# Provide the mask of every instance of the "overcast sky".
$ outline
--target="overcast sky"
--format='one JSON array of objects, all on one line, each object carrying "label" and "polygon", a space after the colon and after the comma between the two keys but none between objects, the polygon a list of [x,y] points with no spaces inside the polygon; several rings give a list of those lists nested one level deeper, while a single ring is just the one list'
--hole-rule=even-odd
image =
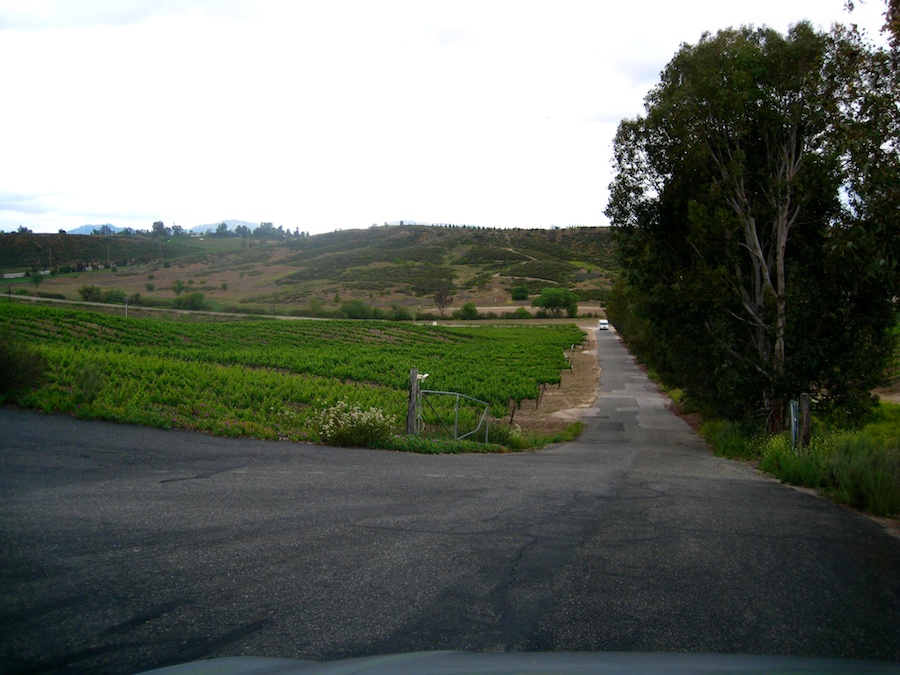
[{"label": "overcast sky", "polygon": [[842,0],[590,0],[451,0],[447,1],[337,0],[252,2],[240,0],[0,0],[0,230],[11,231],[22,225],[40,233],[104,223],[147,230],[157,220],[187,228],[232,218],[316,233],[402,220],[508,227],[604,225],[612,139],[619,120],[642,113],[643,98],[681,43],[695,43],[703,32],[742,24],[767,25],[782,31],[803,18],[826,30],[834,22],[855,22],[877,34],[884,0],[868,0],[848,16]]}]

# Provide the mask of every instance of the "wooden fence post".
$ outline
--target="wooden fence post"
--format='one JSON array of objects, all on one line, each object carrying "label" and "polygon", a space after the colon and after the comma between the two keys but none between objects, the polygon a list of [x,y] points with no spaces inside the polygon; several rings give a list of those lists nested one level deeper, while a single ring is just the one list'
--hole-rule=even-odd
[{"label": "wooden fence post", "polygon": [[810,421],[811,411],[811,405],[810,396],[807,392],[800,395],[800,446],[805,449],[809,447],[811,432],[811,425]]},{"label": "wooden fence post", "polygon": [[414,435],[416,432],[418,392],[419,387],[418,372],[417,368],[410,369],[410,384],[409,388],[410,392],[408,406],[406,431],[407,435]]}]

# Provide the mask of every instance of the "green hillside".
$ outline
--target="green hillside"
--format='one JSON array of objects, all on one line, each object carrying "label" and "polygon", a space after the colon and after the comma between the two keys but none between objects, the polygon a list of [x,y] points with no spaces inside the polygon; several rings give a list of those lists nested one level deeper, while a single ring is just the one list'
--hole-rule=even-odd
[{"label": "green hillside", "polygon": [[311,307],[321,310],[354,301],[381,308],[400,307],[436,312],[433,295],[442,290],[453,296],[452,308],[470,302],[486,307],[527,306],[529,301],[511,302],[512,289],[526,287],[531,298],[547,287],[562,287],[575,291],[583,303],[599,304],[605,297],[614,265],[608,228],[576,228],[545,230],[497,229],[404,225],[332,232],[320,235],[271,239],[198,237],[180,236],[163,239],[133,235],[89,236],[25,234],[0,235],[0,273],[52,270],[53,274],[36,279],[4,279],[4,291],[37,293],[77,300],[84,285],[132,297],[139,293],[141,304],[170,304],[178,294],[202,292],[210,308],[300,312]]}]

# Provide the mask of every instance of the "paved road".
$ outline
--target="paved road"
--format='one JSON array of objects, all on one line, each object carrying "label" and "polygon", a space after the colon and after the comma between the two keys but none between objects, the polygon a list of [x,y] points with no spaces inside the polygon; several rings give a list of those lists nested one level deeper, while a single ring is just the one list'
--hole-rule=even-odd
[{"label": "paved road", "polygon": [[580,441],[534,453],[487,456],[430,456],[228,439],[71,419],[0,408],[0,661],[3,672],[125,673],[205,657],[244,654],[321,659],[426,649],[687,651],[838,656],[900,660],[900,542],[863,517],[767,479],[743,464],[716,459],[664,403],[610,332],[599,333],[602,394]]}]

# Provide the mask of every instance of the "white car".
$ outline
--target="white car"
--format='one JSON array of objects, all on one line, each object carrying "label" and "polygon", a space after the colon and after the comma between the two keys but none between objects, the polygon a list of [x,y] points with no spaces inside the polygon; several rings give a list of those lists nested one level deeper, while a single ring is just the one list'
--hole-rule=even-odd
[{"label": "white car", "polygon": [[605,319],[600,319],[598,322],[598,329],[601,330],[609,330],[609,321]]}]

